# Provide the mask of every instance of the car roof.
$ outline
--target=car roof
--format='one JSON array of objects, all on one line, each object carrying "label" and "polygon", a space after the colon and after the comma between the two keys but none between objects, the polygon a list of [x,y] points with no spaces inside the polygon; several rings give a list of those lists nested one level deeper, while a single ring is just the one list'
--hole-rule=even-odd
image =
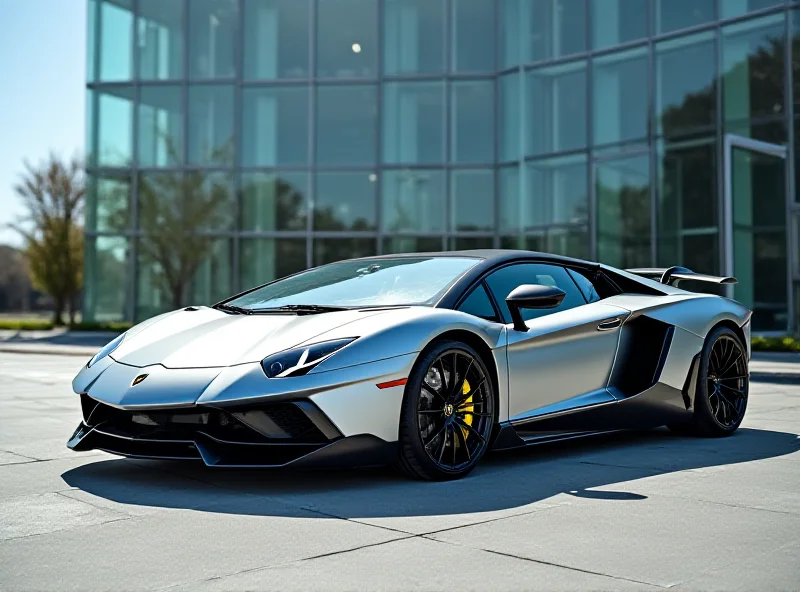
[{"label": "car roof", "polygon": [[481,267],[492,267],[496,264],[517,260],[535,260],[592,267],[600,265],[594,262],[548,253],[524,250],[502,249],[476,249],[474,250],[442,251],[436,252],[417,252],[389,254],[358,258],[357,260],[380,260],[400,258],[435,257],[465,257],[485,260]]}]

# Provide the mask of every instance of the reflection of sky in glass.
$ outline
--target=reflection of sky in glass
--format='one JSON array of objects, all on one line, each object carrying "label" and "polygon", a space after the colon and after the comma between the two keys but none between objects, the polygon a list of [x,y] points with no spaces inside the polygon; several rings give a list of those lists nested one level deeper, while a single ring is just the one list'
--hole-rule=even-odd
[{"label": "reflection of sky in glass", "polygon": [[[376,260],[359,262],[357,270],[352,276],[334,283],[304,290],[303,283],[319,284],[330,280],[332,274],[342,273],[336,270],[340,265],[353,266],[353,261],[316,269],[276,283],[231,302],[231,304],[256,308],[269,308],[293,304],[311,304],[337,306],[362,306],[416,304],[427,304],[467,270],[477,263],[478,259],[448,257],[441,257],[397,265],[398,260]],[[291,283],[298,283],[295,294],[274,298],[269,297],[278,289],[282,294],[292,290]],[[376,271],[368,272],[369,268],[375,265],[385,266]]]}]

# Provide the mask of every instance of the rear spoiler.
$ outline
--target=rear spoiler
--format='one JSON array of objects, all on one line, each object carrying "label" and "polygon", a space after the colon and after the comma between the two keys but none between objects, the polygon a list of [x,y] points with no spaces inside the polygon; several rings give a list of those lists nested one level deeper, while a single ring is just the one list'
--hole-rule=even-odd
[{"label": "rear spoiler", "polygon": [[660,283],[672,286],[676,286],[681,280],[689,280],[707,282],[719,284],[737,284],[737,279],[733,277],[721,277],[698,273],[684,267],[676,266],[668,268],[646,268],[626,269],[627,272],[660,282]]}]

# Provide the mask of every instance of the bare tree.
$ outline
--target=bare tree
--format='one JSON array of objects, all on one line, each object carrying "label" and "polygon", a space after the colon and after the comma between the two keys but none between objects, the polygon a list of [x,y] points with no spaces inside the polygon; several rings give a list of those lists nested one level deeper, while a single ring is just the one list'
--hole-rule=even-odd
[{"label": "bare tree", "polygon": [[27,211],[26,215],[11,227],[23,236],[31,281],[35,287],[51,296],[54,308],[54,324],[63,325],[63,313],[67,308],[70,324],[74,323],[76,308],[76,298],[82,288],[83,274],[83,240],[82,219],[85,191],[81,162],[76,157],[65,163],[52,153],[48,159],[35,167],[25,161],[25,171],[15,189]]}]

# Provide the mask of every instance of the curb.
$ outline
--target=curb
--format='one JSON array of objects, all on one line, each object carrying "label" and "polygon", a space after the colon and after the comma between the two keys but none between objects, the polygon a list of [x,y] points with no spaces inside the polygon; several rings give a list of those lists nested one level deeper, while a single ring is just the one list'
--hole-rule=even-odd
[{"label": "curb", "polygon": [[81,351],[73,349],[57,350],[50,348],[44,348],[35,346],[22,348],[8,347],[0,346],[0,353],[27,354],[49,355],[60,356],[71,356],[90,357],[96,353],[99,348],[92,348],[91,350]]}]

